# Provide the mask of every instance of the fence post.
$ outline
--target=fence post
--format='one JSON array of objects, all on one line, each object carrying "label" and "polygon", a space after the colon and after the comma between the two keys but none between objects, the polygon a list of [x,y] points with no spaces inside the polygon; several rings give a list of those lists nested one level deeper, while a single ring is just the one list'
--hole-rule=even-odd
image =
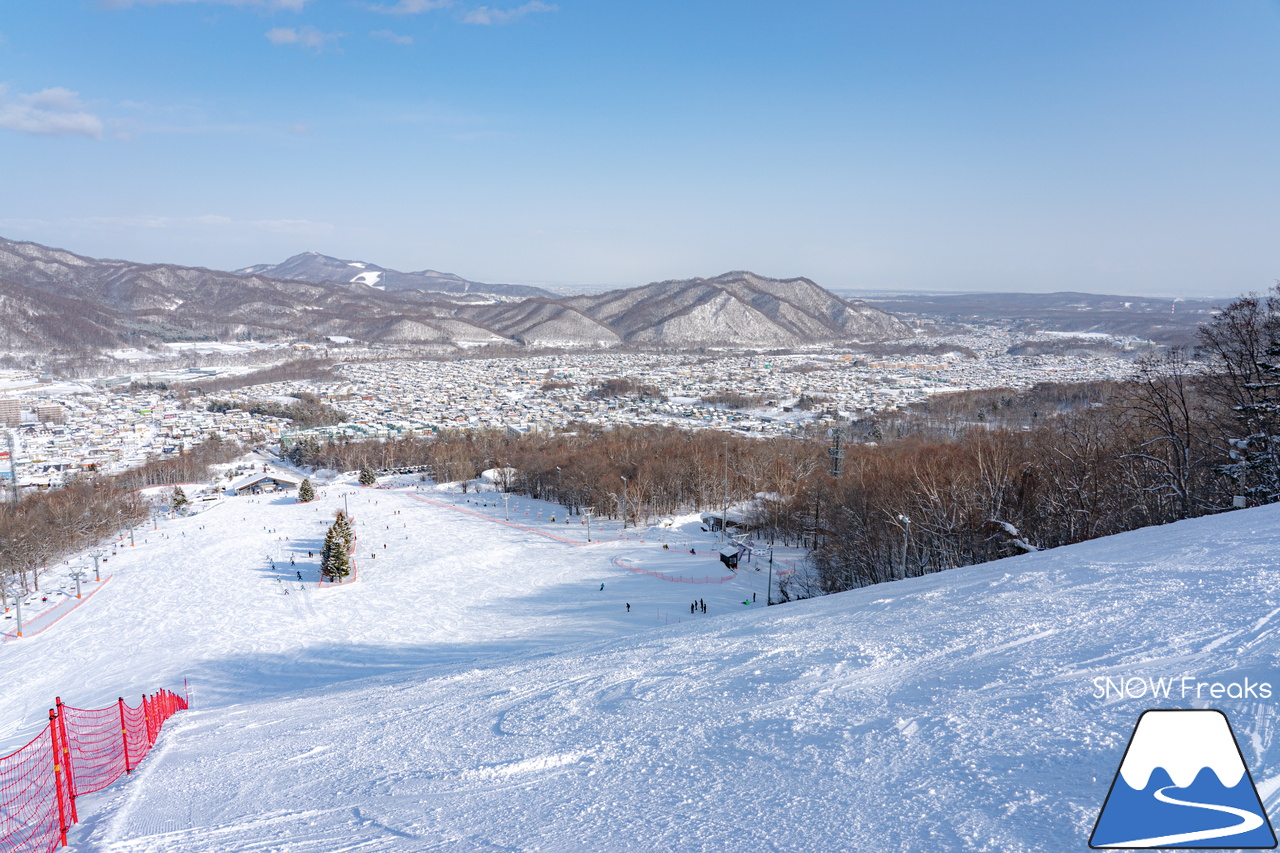
[{"label": "fence post", "polygon": [[59,725],[59,735],[63,760],[63,768],[67,781],[67,789],[70,801],[70,826],[78,822],[78,816],[76,803],[77,793],[75,786],[75,775],[73,770],[63,704],[59,696],[55,700]]},{"label": "fence post", "polygon": [[68,825],[65,812],[64,789],[58,734],[59,730],[57,714],[54,709],[49,709],[49,726],[53,756],[54,779],[57,798],[61,846],[66,846],[67,842],[66,832]]},{"label": "fence post", "polygon": [[118,700],[118,707],[121,727],[125,767],[126,774],[131,774],[132,767],[130,763],[128,737],[123,698],[121,696]]},{"label": "fence post", "polygon": [[146,729],[148,743],[148,747],[152,746],[155,741],[153,711],[152,703],[145,693],[142,698],[142,703],[144,715],[144,721]]}]

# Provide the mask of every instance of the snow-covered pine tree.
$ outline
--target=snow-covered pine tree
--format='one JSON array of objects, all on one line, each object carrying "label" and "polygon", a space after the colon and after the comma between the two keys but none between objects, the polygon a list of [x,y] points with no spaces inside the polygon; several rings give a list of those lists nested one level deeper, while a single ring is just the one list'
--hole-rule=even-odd
[{"label": "snow-covered pine tree", "polygon": [[339,521],[335,520],[326,534],[325,540],[321,553],[321,572],[323,576],[331,581],[339,581],[351,574],[351,562],[348,545],[344,537]]},{"label": "snow-covered pine tree", "polygon": [[1236,300],[1198,330],[1200,348],[1211,357],[1214,369],[1204,387],[1207,394],[1219,401],[1234,420],[1234,424],[1219,424],[1230,448],[1231,461],[1219,469],[1237,481],[1237,493],[1247,496],[1250,503],[1270,503],[1280,499],[1280,284],[1267,297],[1247,296]]},{"label": "snow-covered pine tree", "polygon": [[170,504],[174,512],[180,512],[186,509],[190,502],[185,493],[180,486],[175,485],[170,500]]},{"label": "snow-covered pine tree", "polygon": [[314,488],[309,478],[304,478],[299,488],[298,497],[299,502],[305,503],[315,500],[315,493]]},{"label": "snow-covered pine tree", "polygon": [[347,549],[349,551],[353,548],[355,540],[355,535],[349,517],[344,511],[339,510],[335,519],[334,525],[338,530],[339,534]]},{"label": "snow-covered pine tree", "polygon": [[367,466],[362,466],[359,471],[358,482],[361,486],[370,486],[376,484],[376,477],[372,469]]}]

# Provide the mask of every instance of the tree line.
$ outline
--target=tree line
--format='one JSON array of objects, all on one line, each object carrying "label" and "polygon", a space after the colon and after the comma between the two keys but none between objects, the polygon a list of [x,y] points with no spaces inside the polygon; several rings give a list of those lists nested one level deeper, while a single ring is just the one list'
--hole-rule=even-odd
[{"label": "tree line", "polygon": [[208,480],[210,466],[238,458],[245,450],[238,444],[214,438],[172,459],[156,460],[114,476],[98,475],[75,479],[63,487],[22,495],[19,503],[0,503],[0,584],[14,584],[23,589],[39,589],[39,573],[52,564],[105,542],[120,532],[147,520],[153,507],[137,492],[142,488]]}]

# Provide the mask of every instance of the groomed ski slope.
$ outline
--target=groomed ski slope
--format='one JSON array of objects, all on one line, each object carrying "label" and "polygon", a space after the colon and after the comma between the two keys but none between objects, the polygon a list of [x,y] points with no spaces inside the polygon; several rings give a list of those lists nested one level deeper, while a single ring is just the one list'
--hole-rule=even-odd
[{"label": "groomed ski slope", "polygon": [[[281,498],[235,498],[197,517],[161,523],[136,549],[112,559],[113,581],[86,605],[42,635],[0,646],[5,688],[0,736],[12,741],[37,728],[53,694],[86,708],[191,677],[195,710],[175,716],[138,774],[81,801],[73,849],[116,853],[220,851],[792,851],[1083,850],[1137,716],[1149,707],[1217,707],[1227,712],[1268,809],[1280,798],[1277,728],[1280,505],[1231,513],[766,610],[741,604],[753,578],[693,587],[626,571],[613,557],[656,567],[692,556],[631,539],[577,546],[418,499],[416,490],[360,490],[334,486],[316,506]],[[340,589],[294,588],[285,596],[265,557],[299,545],[313,549],[344,491],[358,522],[360,579]],[[1094,677],[1183,677],[1206,682],[1270,682],[1271,699],[1095,698]],[[689,618],[688,600],[705,597],[710,614]],[[686,622],[662,627],[657,614],[682,611]],[[726,574],[707,559],[707,576]]]}]

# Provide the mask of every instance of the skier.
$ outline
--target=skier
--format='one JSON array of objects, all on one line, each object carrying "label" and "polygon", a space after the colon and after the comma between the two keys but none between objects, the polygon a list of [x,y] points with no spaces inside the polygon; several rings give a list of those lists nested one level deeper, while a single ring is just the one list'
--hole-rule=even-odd
[{"label": "skier", "polygon": [[629,603],[626,603],[626,612],[629,613],[630,611],[630,607]]},{"label": "skier", "polygon": [[602,591],[603,590],[605,586],[603,582],[602,582],[600,586],[600,590]]}]

